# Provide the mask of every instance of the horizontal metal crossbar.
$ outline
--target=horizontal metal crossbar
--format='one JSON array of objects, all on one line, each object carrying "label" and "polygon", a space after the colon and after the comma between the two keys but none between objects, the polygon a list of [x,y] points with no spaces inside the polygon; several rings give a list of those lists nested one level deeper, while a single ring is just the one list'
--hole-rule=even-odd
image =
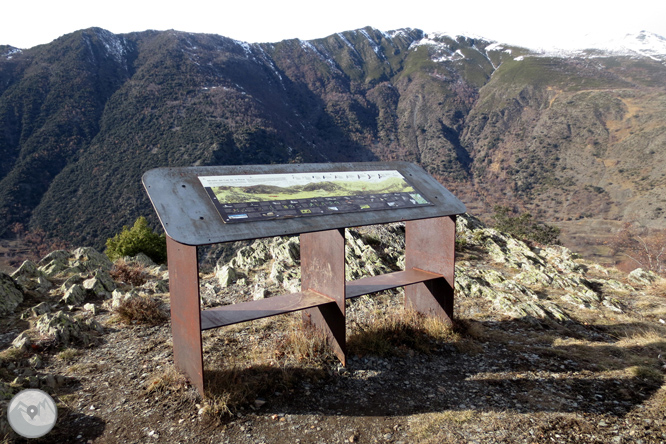
[{"label": "horizontal metal crossbar", "polygon": [[236,304],[223,306],[201,311],[201,330],[205,330],[263,318],[310,308],[331,303],[335,303],[335,300],[327,296],[322,295],[312,291],[303,292],[281,295],[259,300],[250,301]]},{"label": "horizontal metal crossbar", "polygon": [[363,278],[353,281],[348,281],[346,285],[346,299],[349,299],[368,294],[408,285],[436,279],[444,277],[442,275],[415,269],[396,272],[375,276]]},{"label": "horizontal metal crossbar", "polygon": [[[310,291],[305,291],[236,304],[223,306],[201,311],[201,330],[205,330],[292,312],[315,307],[335,302],[332,298]],[[346,299],[426,281],[442,278],[442,275],[414,269],[365,278],[346,283]]]}]

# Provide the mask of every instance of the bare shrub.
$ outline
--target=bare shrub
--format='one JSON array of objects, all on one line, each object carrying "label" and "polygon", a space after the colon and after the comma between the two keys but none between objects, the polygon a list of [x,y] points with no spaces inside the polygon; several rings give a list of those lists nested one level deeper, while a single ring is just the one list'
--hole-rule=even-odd
[{"label": "bare shrub", "polygon": [[122,260],[118,260],[113,266],[109,273],[115,282],[122,282],[137,287],[146,283],[149,277],[149,275],[139,266],[131,266]]},{"label": "bare shrub", "polygon": [[168,316],[161,308],[161,304],[155,299],[144,297],[135,297],[123,301],[115,310],[121,320],[129,324],[137,324],[158,325],[168,321]]}]

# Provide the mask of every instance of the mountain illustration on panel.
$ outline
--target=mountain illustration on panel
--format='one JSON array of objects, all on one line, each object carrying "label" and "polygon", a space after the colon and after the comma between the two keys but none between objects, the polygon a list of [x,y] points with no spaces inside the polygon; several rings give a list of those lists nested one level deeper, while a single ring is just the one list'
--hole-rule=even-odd
[{"label": "mountain illustration on panel", "polygon": [[265,201],[276,200],[299,199],[338,196],[354,196],[371,194],[413,192],[414,188],[401,178],[392,177],[378,182],[370,182],[362,180],[332,181],[315,182],[302,185],[295,185],[284,187],[263,184],[248,186],[221,186],[211,188],[219,202],[230,203]]}]

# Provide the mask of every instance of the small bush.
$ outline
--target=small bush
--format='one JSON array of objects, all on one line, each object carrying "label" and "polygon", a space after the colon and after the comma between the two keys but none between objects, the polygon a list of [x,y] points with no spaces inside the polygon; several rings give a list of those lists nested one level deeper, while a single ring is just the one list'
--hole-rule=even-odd
[{"label": "small bush", "polygon": [[147,219],[141,215],[135,222],[132,228],[124,227],[121,233],[117,234],[112,238],[107,239],[106,244],[106,253],[109,258],[114,261],[125,256],[134,256],[139,253],[143,253],[157,263],[165,263],[167,258],[166,245],[166,236],[155,233],[148,225]]},{"label": "small bush", "polygon": [[138,287],[146,283],[149,277],[145,271],[141,267],[131,266],[129,265],[121,259],[116,262],[109,273],[114,281],[121,282],[137,287]]},{"label": "small bush", "polygon": [[116,312],[121,320],[129,324],[136,324],[134,323],[153,325],[158,325],[167,321],[168,317],[162,310],[159,302],[153,299],[144,297],[135,297],[124,301],[116,308]]},{"label": "small bush", "polygon": [[526,212],[518,216],[511,215],[511,209],[505,206],[498,205],[494,207],[495,214],[493,216],[495,223],[494,228],[498,230],[512,235],[521,240],[535,242],[542,244],[560,244],[559,240],[560,228],[535,221],[531,213]]}]

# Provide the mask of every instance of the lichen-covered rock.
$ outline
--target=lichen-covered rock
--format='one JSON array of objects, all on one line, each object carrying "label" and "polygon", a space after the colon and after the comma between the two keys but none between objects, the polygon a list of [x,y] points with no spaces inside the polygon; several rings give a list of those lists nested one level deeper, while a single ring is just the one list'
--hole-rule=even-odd
[{"label": "lichen-covered rock", "polygon": [[27,260],[22,263],[20,267],[15,270],[11,275],[17,282],[21,279],[36,279],[39,277],[44,275],[33,261]]},{"label": "lichen-covered rock", "polygon": [[81,284],[84,289],[95,296],[107,298],[116,287],[116,286],[109,273],[103,270],[96,270],[93,277],[85,280]]},{"label": "lichen-covered rock", "polygon": [[162,279],[157,279],[153,280],[149,280],[139,288],[145,290],[151,293],[155,294],[156,293],[169,293],[169,281]]},{"label": "lichen-covered rock", "polygon": [[81,305],[85,301],[87,294],[86,289],[82,285],[78,284],[74,284],[66,290],[60,301],[70,306],[76,306]]},{"label": "lichen-covered rock", "polygon": [[579,273],[584,271],[584,266],[574,261],[579,258],[579,256],[563,246],[549,246],[540,250],[539,255],[544,258],[551,266],[564,273]]},{"label": "lichen-covered rock", "polygon": [[27,319],[34,316],[39,316],[43,314],[51,311],[51,305],[46,302],[42,302],[37,305],[25,311],[21,316],[22,319]]},{"label": "lichen-covered rock", "polygon": [[358,279],[364,276],[373,276],[386,273],[391,271],[387,264],[381,259],[375,249],[365,243],[362,235],[354,230],[345,230],[345,237],[346,243],[345,254],[346,266],[345,270],[346,280],[353,280]]},{"label": "lichen-covered rock", "polygon": [[225,265],[215,270],[215,275],[220,285],[224,288],[229,286],[233,284],[237,277],[236,272],[233,267]]},{"label": "lichen-covered rock", "polygon": [[23,292],[10,275],[0,272],[0,315],[3,315],[13,313],[16,308],[23,300]]},{"label": "lichen-covered rock", "polygon": [[546,265],[543,259],[536,254],[523,242],[518,240],[507,234],[501,233],[496,230],[487,228],[475,231],[472,237],[486,249],[488,253],[496,262],[503,263],[515,268],[522,269],[529,269],[535,267],[540,269],[545,268]]},{"label": "lichen-covered rock", "polygon": [[99,311],[97,305],[96,305],[92,303],[86,303],[83,307],[83,309],[91,313],[93,316],[98,314]]},{"label": "lichen-covered rock", "polygon": [[477,218],[469,214],[465,213],[457,216],[456,221],[456,234],[459,235],[465,236],[472,233],[474,231],[481,229],[486,228],[484,224]]},{"label": "lichen-covered rock", "polygon": [[82,247],[72,251],[73,261],[72,267],[81,267],[85,271],[92,271],[100,269],[107,271],[109,271],[113,265],[109,258],[104,254],[99,252],[93,248],[89,247]]},{"label": "lichen-covered rock", "polygon": [[68,251],[64,250],[54,250],[46,255],[39,261],[38,266],[42,267],[50,263],[55,260],[60,260],[65,261],[72,255]]},{"label": "lichen-covered rock", "polygon": [[275,261],[281,262],[288,266],[296,266],[300,260],[300,241],[299,237],[292,237],[283,243],[277,243],[270,248],[271,255]]},{"label": "lichen-covered rock", "polygon": [[156,266],[156,263],[146,255],[143,253],[139,253],[135,256],[127,256],[122,259],[129,265],[138,265],[146,267],[151,267]]},{"label": "lichen-covered rock", "polygon": [[41,334],[51,337],[58,343],[65,345],[76,343],[87,344],[91,341],[90,330],[92,328],[83,321],[72,316],[62,311],[54,313],[48,313],[41,316],[37,321],[35,327]]},{"label": "lichen-covered rock", "polygon": [[122,303],[126,301],[134,298],[139,297],[139,295],[136,289],[133,289],[128,292],[123,292],[117,289],[112,292],[112,296],[110,301],[110,305],[112,309],[118,308]]},{"label": "lichen-covered rock", "polygon": [[[39,270],[47,276],[55,276],[61,273],[70,268],[69,263],[66,256],[64,258],[59,254],[55,255],[53,259],[39,266]],[[43,259],[40,264],[45,260]]]},{"label": "lichen-covered rock", "polygon": [[25,331],[21,333],[12,341],[11,347],[18,349],[25,351],[29,349],[32,342],[30,337]]},{"label": "lichen-covered rock", "polygon": [[538,286],[545,287],[551,285],[553,281],[553,277],[545,272],[541,270],[533,268],[528,270],[523,271],[514,276],[515,281],[528,286]]},{"label": "lichen-covered rock", "polygon": [[650,271],[645,270],[641,268],[638,268],[629,273],[628,278],[629,281],[634,284],[648,286],[655,282],[659,279],[659,276],[654,273]]},{"label": "lichen-covered rock", "polygon": [[255,240],[251,245],[241,248],[229,263],[229,266],[235,269],[244,270],[248,270],[257,268],[263,265],[271,258],[271,254],[265,240]]}]

